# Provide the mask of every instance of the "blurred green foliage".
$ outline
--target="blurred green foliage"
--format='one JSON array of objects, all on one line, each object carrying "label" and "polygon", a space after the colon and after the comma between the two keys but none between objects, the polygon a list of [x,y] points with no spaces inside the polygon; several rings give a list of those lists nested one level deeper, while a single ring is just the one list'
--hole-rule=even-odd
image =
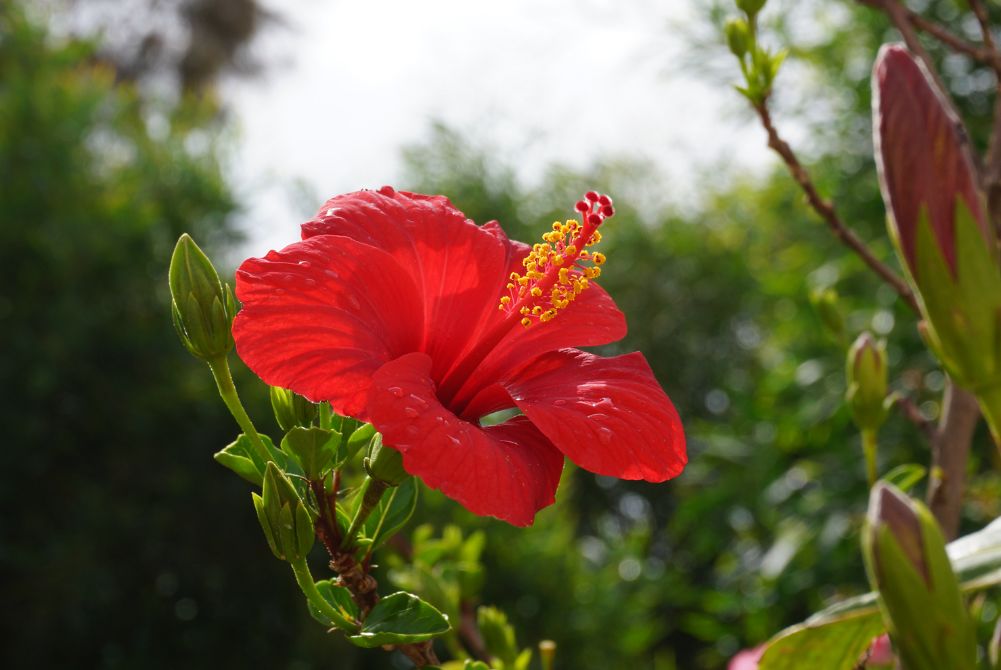
[{"label": "blurred green foliage", "polygon": [[[892,383],[934,414],[944,378],[918,341],[913,318],[811,214],[783,169],[764,175],[716,174],[674,209],[654,205],[670,187],[652,167],[626,157],[591,166],[553,165],[537,183],[522,184],[493,148],[438,125],[425,143],[406,150],[407,189],[444,193],[478,223],[497,218],[512,237],[532,242],[587,189],[600,189],[618,198],[602,246],[609,259],[601,279],[630,320],[629,337],[606,351],[643,350],[686,422],[691,464],[680,478],[665,485],[619,482],[568,469],[558,500],[529,531],[474,517],[435,493],[423,497],[413,523],[431,523],[399,555],[440,551],[451,557],[438,568],[389,559],[379,581],[411,586],[453,617],[482,602],[503,609],[524,647],[548,637],[558,643],[557,668],[718,668],[739,648],[756,644],[836,597],[866,588],[857,539],[867,489],[859,439],[844,403],[844,339],[831,334],[810,301],[810,291],[837,288],[848,339],[867,327],[887,339]],[[236,203],[218,168],[227,143],[211,100],[150,101],[100,63],[93,44],[54,41],[8,3],[0,8],[0,310],[4,345],[0,417],[13,457],[0,480],[0,566],[6,579],[3,629],[18,632],[2,653],[7,667],[174,667],[399,668],[388,654],[359,654],[329,637],[311,619],[286,569],[268,553],[243,483],[212,462],[211,455],[237,435],[202,365],[188,356],[171,329],[165,275],[172,244],[185,231],[216,255],[234,238]],[[870,155],[868,68],[880,41],[893,38],[882,18],[849,2],[771,2],[762,19],[764,36],[790,48],[789,80],[778,79],[779,125],[794,118],[809,131],[809,155],[818,183],[882,260],[893,263]],[[989,85],[954,58],[944,70],[981,144],[989,118]],[[975,527],[999,514],[1001,482],[986,469],[987,437],[978,435],[966,524]],[[894,413],[881,432],[880,468],[927,460],[927,448],[913,427]],[[720,29],[730,3],[705,3],[713,38],[692,52],[727,54]],[[241,387],[260,423],[268,411],[264,389],[244,377]],[[956,21],[955,2],[934,0],[927,10],[947,23]]]}]

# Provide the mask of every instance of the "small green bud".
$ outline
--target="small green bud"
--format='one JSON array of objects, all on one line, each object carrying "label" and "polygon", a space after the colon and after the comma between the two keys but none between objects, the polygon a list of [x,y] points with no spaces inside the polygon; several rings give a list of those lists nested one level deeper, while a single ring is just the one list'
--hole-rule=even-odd
[{"label": "small green bud", "polygon": [[810,292],[809,299],[824,326],[829,329],[834,336],[840,339],[844,336],[845,330],[844,318],[839,306],[839,294],[832,288],[815,289]]},{"label": "small green bud", "polygon": [[878,592],[880,608],[900,658],[909,670],[973,670],[976,666],[976,641],[957,580],[946,552],[944,539],[933,516],[922,504],[910,499],[893,486],[880,482],[873,488],[863,538],[863,551],[870,583]]},{"label": "small green bud", "polygon": [[264,476],[262,496],[251,494],[258,518],[270,548],[278,559],[292,562],[304,558],[312,547],[315,539],[315,515],[303,501],[286,475],[279,470],[273,462],[268,462]]},{"label": "small green bud", "polygon": [[178,241],[171,259],[168,278],[172,301],[172,319],[181,341],[194,356],[207,361],[223,356],[233,348],[234,344],[231,328],[233,319],[237,310],[235,299],[228,285],[222,284],[217,273],[210,260],[187,234],[182,234]]},{"label": "small green bud", "polygon": [[369,444],[367,454],[363,462],[365,469],[369,476],[390,486],[397,486],[411,475],[403,468],[402,456],[399,451],[383,444],[381,433],[375,433]]},{"label": "small green bud", "polygon": [[743,19],[735,19],[728,20],[725,26],[725,36],[730,50],[738,59],[742,59],[748,52],[751,39],[750,32],[747,22]]},{"label": "small green bud", "polygon": [[282,430],[288,431],[297,426],[308,427],[314,422],[318,413],[318,405],[290,390],[279,387],[270,387],[270,398],[273,410],[277,421]]},{"label": "small green bud", "polygon": [[852,411],[855,423],[862,431],[877,431],[886,418],[887,410],[885,402],[888,390],[888,366],[885,342],[876,340],[867,331],[859,335],[849,350],[846,365],[847,386],[846,399]]},{"label": "small green bud", "polygon": [[762,10],[766,3],[766,0],[736,0],[737,7],[751,18],[753,18]]}]

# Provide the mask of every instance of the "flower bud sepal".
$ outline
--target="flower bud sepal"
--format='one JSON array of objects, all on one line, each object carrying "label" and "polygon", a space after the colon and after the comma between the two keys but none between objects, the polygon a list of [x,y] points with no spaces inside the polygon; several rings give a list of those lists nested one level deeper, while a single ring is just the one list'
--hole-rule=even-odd
[{"label": "flower bud sepal", "polygon": [[272,407],[276,420],[282,430],[289,431],[298,426],[303,427],[308,427],[312,425],[318,416],[318,405],[297,394],[290,390],[275,386],[269,388],[269,393]]},{"label": "flower bud sepal", "polygon": [[410,476],[403,466],[402,454],[398,450],[383,444],[381,434],[375,433],[369,443],[366,455],[363,462],[364,468],[370,477],[389,486],[397,486]]},{"label": "flower bud sepal", "polygon": [[1001,267],[993,241],[984,239],[982,232],[965,203],[960,198],[957,202],[955,221],[955,268],[950,268],[924,212],[919,219],[916,243],[914,282],[920,291],[920,302],[924,318],[920,331],[926,343],[939,359],[945,369],[956,382],[976,395],[996,441],[1000,446],[1001,426]]},{"label": "flower bud sepal", "polygon": [[268,462],[264,476],[262,495],[252,494],[255,509],[269,546],[279,560],[294,562],[304,559],[315,541],[315,513],[305,504],[289,478],[272,462]]}]

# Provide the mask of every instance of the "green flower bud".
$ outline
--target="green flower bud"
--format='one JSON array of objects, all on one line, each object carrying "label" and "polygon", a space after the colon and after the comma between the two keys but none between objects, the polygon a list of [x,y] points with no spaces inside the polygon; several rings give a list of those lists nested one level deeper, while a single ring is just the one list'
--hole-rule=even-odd
[{"label": "green flower bud", "polygon": [[976,666],[976,641],[957,581],[946,552],[944,540],[936,522],[926,507],[910,499],[893,486],[881,482],[873,488],[863,538],[863,551],[870,583],[878,592],[880,608],[899,656],[907,670],[973,670]]},{"label": "green flower bud", "polygon": [[278,469],[273,462],[268,462],[264,476],[262,496],[251,494],[255,509],[269,546],[278,559],[292,562],[305,558],[314,543],[315,537],[315,515],[304,502],[287,476]]},{"label": "green flower bud", "polygon": [[410,476],[403,467],[402,456],[398,450],[382,444],[382,437],[380,433],[376,433],[372,438],[369,444],[367,454],[363,462],[365,469],[369,476],[390,486],[397,486]]},{"label": "green flower bud", "polygon": [[875,340],[867,331],[858,336],[848,352],[846,368],[847,384],[846,399],[852,412],[855,423],[862,431],[876,431],[885,420],[887,413],[885,401],[887,396],[888,382],[887,356],[885,342]]},{"label": "green flower bud", "polygon": [[725,36],[730,50],[737,58],[742,59],[748,53],[751,38],[749,28],[747,22],[742,19],[730,19],[725,26]]},{"label": "green flower bud", "polygon": [[228,353],[234,345],[231,327],[237,308],[235,299],[228,285],[222,284],[217,273],[210,260],[187,234],[183,234],[178,241],[171,259],[168,278],[172,301],[172,319],[181,341],[194,356],[207,361],[216,359]]},{"label": "green flower bud", "polygon": [[297,426],[308,427],[312,424],[318,413],[318,405],[289,390],[279,387],[270,387],[270,398],[273,410],[277,421],[282,430],[288,431]]},{"label": "green flower bud", "polygon": [[755,17],[763,8],[766,4],[766,0],[736,0],[737,7],[751,18]]}]

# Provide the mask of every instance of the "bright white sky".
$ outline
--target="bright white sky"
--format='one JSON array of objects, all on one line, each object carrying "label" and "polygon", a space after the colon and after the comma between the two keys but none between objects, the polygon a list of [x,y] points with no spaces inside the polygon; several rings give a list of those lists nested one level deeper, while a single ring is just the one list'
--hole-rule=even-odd
[{"label": "bright white sky", "polygon": [[[651,0],[507,0],[501,3],[478,0],[369,0],[363,1],[293,0],[273,5],[286,24],[267,28],[254,52],[266,68],[262,76],[226,82],[223,93],[233,109],[241,138],[232,169],[248,209],[246,251],[255,255],[296,240],[298,225],[328,196],[356,189],[397,183],[400,173],[400,147],[427,138],[430,121],[436,118],[498,146],[505,157],[518,156],[519,178],[531,180],[552,161],[587,163],[602,155],[625,154],[653,159],[665,172],[666,199],[681,202],[692,185],[691,175],[721,161],[754,168],[768,160],[762,132],[747,121],[733,90],[683,71],[680,61],[684,42],[671,27],[694,17],[694,0],[655,2]],[[296,183],[308,185],[306,198]]]}]

